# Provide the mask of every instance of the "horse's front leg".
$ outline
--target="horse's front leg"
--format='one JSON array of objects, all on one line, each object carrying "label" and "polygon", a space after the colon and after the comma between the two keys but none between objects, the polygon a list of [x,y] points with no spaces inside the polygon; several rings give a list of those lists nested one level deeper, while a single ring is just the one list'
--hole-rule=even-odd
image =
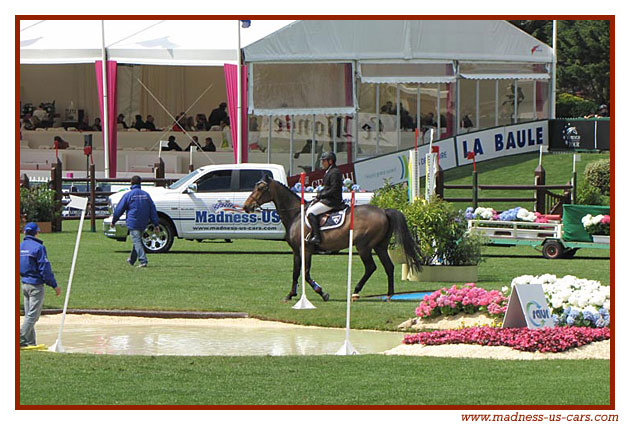
[{"label": "horse's front leg", "polygon": [[301,263],[301,257],[299,251],[297,252],[294,251],[293,260],[293,269],[292,284],[291,289],[288,295],[284,299],[285,303],[286,302],[290,301],[293,297],[297,295],[297,291],[298,279],[300,275]]},{"label": "horse's front leg", "polygon": [[311,250],[306,249],[305,266],[306,270],[305,277],[306,281],[307,281],[314,291],[320,295],[324,301],[328,301],[329,297],[329,294],[325,292],[321,286],[317,282],[311,278],[310,273],[312,254]]}]

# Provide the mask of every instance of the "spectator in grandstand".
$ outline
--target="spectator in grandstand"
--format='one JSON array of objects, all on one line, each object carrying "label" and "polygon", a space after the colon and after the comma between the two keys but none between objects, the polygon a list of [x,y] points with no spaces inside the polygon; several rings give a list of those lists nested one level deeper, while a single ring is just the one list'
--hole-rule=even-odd
[{"label": "spectator in grandstand", "polygon": [[175,118],[175,122],[172,127],[172,131],[183,131],[185,117],[183,113],[182,114],[178,114]]},{"label": "spectator in grandstand", "polygon": [[208,122],[207,122],[205,114],[197,114],[195,118],[196,120],[195,129],[198,131],[205,131],[209,129]]},{"label": "spectator in grandstand", "polygon": [[221,125],[221,121],[227,120],[228,116],[226,109],[227,105],[225,102],[221,102],[218,107],[213,110],[212,111],[208,119],[208,126],[211,127],[217,125]]},{"label": "spectator in grandstand", "polygon": [[124,119],[126,119],[125,118],[124,114],[119,114],[117,118],[117,125],[119,129],[127,129],[129,128]]},{"label": "spectator in grandstand", "polygon": [[97,117],[97,119],[96,117],[92,126],[92,129],[95,131],[102,131],[101,119]]},{"label": "spectator in grandstand", "polygon": [[147,115],[146,120],[144,124],[144,128],[149,131],[156,131],[157,129],[154,123],[154,117],[151,115]]},{"label": "spectator in grandstand", "polygon": [[189,132],[192,131],[196,131],[196,127],[195,125],[194,118],[191,116],[187,116],[189,117],[185,117],[184,122],[184,129]]},{"label": "spectator in grandstand", "polygon": [[59,136],[55,136],[53,142],[53,146],[57,149],[66,149],[69,147],[69,143],[64,140]]},{"label": "spectator in grandstand", "polygon": [[182,151],[182,148],[176,143],[176,139],[175,136],[171,135],[168,139],[168,146],[161,149],[164,151],[172,151],[170,150],[178,151]]},{"label": "spectator in grandstand", "polygon": [[29,221],[24,227],[25,236],[20,245],[20,265],[21,287],[24,298],[24,320],[20,330],[20,347],[36,346],[36,335],[34,327],[40,316],[43,305],[44,295],[44,284],[54,288],[57,297],[61,292],[57,283],[47,256],[47,252],[41,240],[37,238],[40,230],[37,224]]},{"label": "spectator in grandstand", "polygon": [[190,151],[191,149],[191,147],[197,147],[198,149],[202,149],[201,145],[200,145],[198,140],[198,136],[192,136],[192,140],[188,146],[186,147],[185,151]]},{"label": "spectator in grandstand", "polygon": [[49,116],[48,111],[47,112],[45,108],[44,110],[44,104],[42,103],[34,110],[32,115],[37,118],[41,122],[47,121],[49,120]]},{"label": "spectator in grandstand", "polygon": [[211,152],[215,152],[216,150],[216,148],[211,137],[206,137],[205,141],[205,145],[201,148],[202,151]]},{"label": "spectator in grandstand", "polygon": [[145,123],[142,119],[142,116],[138,114],[138,115],[135,116],[135,122],[133,126],[133,127],[139,131],[144,128],[145,128]]},{"label": "spectator in grandstand", "polygon": [[83,120],[79,123],[77,129],[80,131],[91,131],[93,130],[91,126],[89,124],[89,118],[86,116],[84,116]]},{"label": "spectator in grandstand", "polygon": [[33,130],[36,128],[36,124],[37,118],[33,117],[29,114],[28,113],[22,118],[21,130]]}]

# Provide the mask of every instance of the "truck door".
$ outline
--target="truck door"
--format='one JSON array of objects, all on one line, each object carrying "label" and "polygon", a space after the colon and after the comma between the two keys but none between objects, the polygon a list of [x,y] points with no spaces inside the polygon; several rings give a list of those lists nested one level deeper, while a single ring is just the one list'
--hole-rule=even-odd
[{"label": "truck door", "polygon": [[285,230],[275,209],[275,205],[271,202],[262,206],[262,210],[246,215],[242,209],[243,205],[253,190],[256,183],[266,175],[273,177],[272,171],[263,169],[242,169],[234,171],[238,184],[234,194],[234,202],[235,208],[247,216],[242,219],[234,237],[243,237],[259,239],[283,239]]},{"label": "truck door", "polygon": [[188,190],[183,193],[180,199],[180,218],[182,226],[182,236],[187,239],[203,239],[219,237],[231,225],[226,217],[231,214],[234,209],[233,200],[233,171],[228,169],[211,171],[202,175],[195,181],[196,187],[196,192]]}]

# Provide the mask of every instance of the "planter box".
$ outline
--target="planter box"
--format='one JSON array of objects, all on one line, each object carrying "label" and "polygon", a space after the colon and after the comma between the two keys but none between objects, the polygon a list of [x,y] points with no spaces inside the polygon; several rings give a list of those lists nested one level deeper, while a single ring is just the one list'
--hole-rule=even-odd
[{"label": "planter box", "polygon": [[406,259],[404,253],[404,251],[402,247],[396,247],[392,249],[388,249],[388,253],[391,260],[393,264],[406,264]]},{"label": "planter box", "polygon": [[478,278],[478,266],[423,266],[422,270],[419,274],[413,273],[406,264],[402,264],[402,280],[429,282],[457,282],[462,283],[477,282]]},{"label": "planter box", "polygon": [[40,232],[43,233],[51,233],[52,231],[52,223],[50,222],[36,222],[36,223],[40,229]]},{"label": "planter box", "polygon": [[594,243],[605,244],[610,244],[610,236],[608,235],[592,235],[592,238]]}]

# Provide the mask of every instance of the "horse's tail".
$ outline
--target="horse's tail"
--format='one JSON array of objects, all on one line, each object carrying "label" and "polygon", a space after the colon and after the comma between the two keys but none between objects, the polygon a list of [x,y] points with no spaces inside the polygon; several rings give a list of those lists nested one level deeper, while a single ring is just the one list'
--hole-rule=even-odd
[{"label": "horse's tail", "polygon": [[406,260],[406,262],[414,272],[418,272],[422,270],[421,254],[420,249],[409,229],[404,215],[399,211],[395,209],[384,209],[390,223],[390,232],[395,238],[396,243],[403,248],[403,250]]}]

